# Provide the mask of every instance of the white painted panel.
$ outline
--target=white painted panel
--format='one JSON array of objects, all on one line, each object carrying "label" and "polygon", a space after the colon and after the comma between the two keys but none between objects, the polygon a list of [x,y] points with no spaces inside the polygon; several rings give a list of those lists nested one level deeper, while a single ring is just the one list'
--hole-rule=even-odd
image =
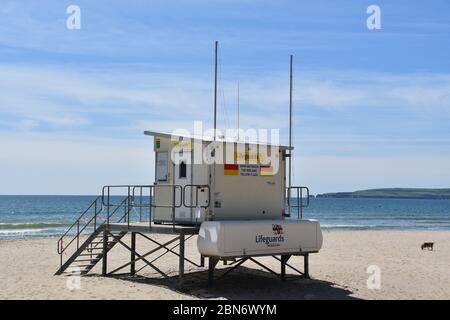
[{"label": "white painted panel", "polygon": [[217,256],[224,257],[252,255],[267,255],[281,253],[291,253],[314,252],[319,251],[322,245],[322,235],[319,222],[314,220],[252,220],[250,221],[211,221],[203,222],[200,229],[197,245],[200,253],[207,256]]}]

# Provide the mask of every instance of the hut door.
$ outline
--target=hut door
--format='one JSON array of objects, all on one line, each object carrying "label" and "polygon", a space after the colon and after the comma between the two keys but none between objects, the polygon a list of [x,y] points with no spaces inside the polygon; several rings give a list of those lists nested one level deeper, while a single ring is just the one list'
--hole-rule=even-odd
[{"label": "hut door", "polygon": [[[174,177],[175,185],[179,185],[183,187],[187,185],[192,183],[192,167],[190,159],[191,159],[191,152],[184,151],[182,158],[177,165],[175,163],[174,172]],[[179,221],[191,221],[191,209],[182,206],[175,209],[175,219]],[[185,197],[187,197],[185,202],[189,205],[191,202],[191,188],[187,187],[186,190]],[[182,201],[180,192],[176,192],[176,204],[180,203]]]}]

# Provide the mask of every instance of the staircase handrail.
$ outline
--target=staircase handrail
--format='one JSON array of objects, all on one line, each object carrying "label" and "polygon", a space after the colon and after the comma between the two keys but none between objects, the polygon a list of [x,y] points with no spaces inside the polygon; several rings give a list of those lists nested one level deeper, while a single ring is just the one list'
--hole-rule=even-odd
[{"label": "staircase handrail", "polygon": [[[101,197],[99,195],[89,206],[88,208],[83,211],[83,212],[58,240],[58,254],[62,254],[67,247],[75,240],[76,236],[65,246],[64,250],[61,250],[62,246],[62,242],[63,240],[76,225],[79,229],[79,223],[89,210],[91,210],[94,205],[94,215],[89,222],[95,217],[97,216],[97,214],[103,210],[103,206],[100,206],[100,210],[97,212],[98,205],[97,204]],[[77,233],[78,235],[78,230]]]},{"label": "staircase handrail", "polygon": [[[101,203],[100,210],[97,211],[98,206],[96,203],[101,199],[101,195],[94,200],[91,204],[79,217],[58,240],[58,245],[57,252],[61,255],[76,239],[79,245],[79,238],[81,234],[87,227],[89,225],[94,221],[94,230],[95,230],[106,222],[103,222],[97,226],[97,218],[99,214],[103,211],[103,206]],[[94,215],[89,219],[81,229],[79,228],[79,224],[81,220],[85,215],[94,205],[95,208]],[[77,232],[71,240],[63,247],[63,240],[68,234],[76,225],[77,227]],[[112,212],[113,213],[108,214],[108,221],[117,211],[121,207],[122,207],[129,197],[125,197],[122,201]]]}]

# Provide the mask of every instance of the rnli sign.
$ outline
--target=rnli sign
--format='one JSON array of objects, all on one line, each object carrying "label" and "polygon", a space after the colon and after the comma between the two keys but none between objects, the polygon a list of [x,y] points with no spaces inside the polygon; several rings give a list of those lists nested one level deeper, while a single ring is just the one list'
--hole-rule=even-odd
[{"label": "rnli sign", "polygon": [[276,247],[285,242],[285,237],[282,235],[284,234],[283,227],[281,224],[272,224],[272,229],[273,233],[274,234],[269,236],[260,234],[255,236],[255,242],[264,244],[268,247]]}]

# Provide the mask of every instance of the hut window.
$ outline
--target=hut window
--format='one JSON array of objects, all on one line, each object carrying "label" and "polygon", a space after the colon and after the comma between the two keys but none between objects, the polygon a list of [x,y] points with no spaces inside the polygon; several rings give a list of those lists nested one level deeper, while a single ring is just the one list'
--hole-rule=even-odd
[{"label": "hut window", "polygon": [[185,162],[183,161],[182,161],[179,166],[179,176],[180,180],[182,178],[186,178],[187,176],[187,167]]}]

